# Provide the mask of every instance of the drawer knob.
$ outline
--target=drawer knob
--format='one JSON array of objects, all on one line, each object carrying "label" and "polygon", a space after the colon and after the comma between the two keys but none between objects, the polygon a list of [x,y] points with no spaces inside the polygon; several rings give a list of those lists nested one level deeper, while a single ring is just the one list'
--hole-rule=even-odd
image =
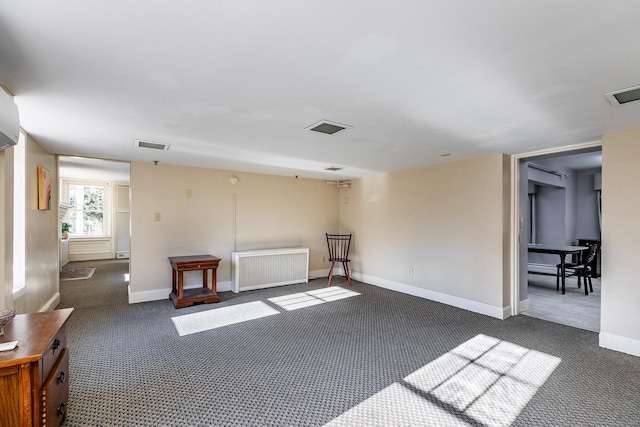
[{"label": "drawer knob", "polygon": [[61,402],[58,407],[57,410],[57,414],[60,416],[64,416],[66,410],[66,406],[64,402]]},{"label": "drawer knob", "polygon": [[57,378],[57,383],[60,384],[64,383],[65,379],[65,372],[63,371],[62,370]]},{"label": "drawer knob", "polygon": [[54,351],[58,349],[60,345],[60,340],[57,338],[55,338],[53,344],[53,349]]}]

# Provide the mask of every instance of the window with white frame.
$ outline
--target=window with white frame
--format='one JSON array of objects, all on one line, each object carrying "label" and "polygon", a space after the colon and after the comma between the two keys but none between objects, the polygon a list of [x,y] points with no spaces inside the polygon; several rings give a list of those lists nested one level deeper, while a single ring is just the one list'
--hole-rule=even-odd
[{"label": "window with white frame", "polygon": [[109,201],[108,184],[101,182],[86,182],[66,181],[67,197],[69,201],[70,207],[68,211],[68,221],[71,226],[70,235],[73,237],[88,237],[105,236],[109,235],[109,231],[108,211]]},{"label": "window with white frame", "polygon": [[18,144],[14,147],[14,193],[13,252],[13,285],[14,297],[26,292],[26,228],[26,135],[21,129],[20,131]]}]

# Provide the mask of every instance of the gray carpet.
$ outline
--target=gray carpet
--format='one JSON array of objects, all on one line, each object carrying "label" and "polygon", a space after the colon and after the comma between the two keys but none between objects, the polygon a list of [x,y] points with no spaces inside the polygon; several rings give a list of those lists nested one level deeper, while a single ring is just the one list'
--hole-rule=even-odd
[{"label": "gray carpet", "polygon": [[[326,280],[237,294],[221,293],[222,303],[175,310],[169,300],[127,305],[127,285],[120,279],[127,270],[127,262],[90,263],[97,268],[95,275],[82,286],[61,284],[61,307],[76,307],[70,321],[68,335],[70,351],[70,393],[67,426],[321,426],[331,422],[337,426],[347,413],[350,425],[505,425],[476,419],[470,412],[411,385],[409,380],[430,363],[481,334],[511,346],[559,358],[560,363],[510,424],[520,426],[640,426],[640,358],[598,348],[598,334],[525,316],[515,317],[502,321],[448,306],[356,282],[350,287],[343,281],[331,282],[361,295],[288,311],[270,303],[267,299],[325,287]],[[279,310],[278,314],[179,337],[171,317],[258,301],[262,301]],[[427,403],[448,417],[429,416],[422,403]],[[518,393],[506,393],[494,407],[508,403]],[[461,388],[476,389],[475,379]],[[390,393],[400,387],[402,394]],[[366,406],[365,401],[381,407]],[[393,411],[379,410],[389,406]]]}]

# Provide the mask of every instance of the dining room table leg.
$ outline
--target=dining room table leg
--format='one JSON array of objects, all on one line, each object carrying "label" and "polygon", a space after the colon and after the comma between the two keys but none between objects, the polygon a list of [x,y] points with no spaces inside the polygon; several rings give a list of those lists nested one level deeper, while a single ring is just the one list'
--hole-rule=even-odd
[{"label": "dining room table leg", "polygon": [[560,254],[561,266],[561,286],[562,294],[565,294],[565,263],[566,253],[562,253]]}]

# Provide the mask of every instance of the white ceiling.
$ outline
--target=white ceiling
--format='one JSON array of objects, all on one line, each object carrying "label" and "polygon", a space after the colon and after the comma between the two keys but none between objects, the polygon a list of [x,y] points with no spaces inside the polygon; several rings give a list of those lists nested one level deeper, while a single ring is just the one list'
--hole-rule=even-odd
[{"label": "white ceiling", "polygon": [[[119,160],[137,160],[317,178],[352,178],[502,152],[512,154],[599,140],[603,134],[640,127],[640,102],[612,108],[602,94],[640,83],[640,1],[611,0],[518,1],[494,0],[263,1],[75,0],[22,0],[0,2],[0,82],[15,95],[23,128],[51,153]],[[354,126],[331,137],[304,129],[322,119]],[[134,139],[172,144],[167,152],[134,147]],[[345,167],[339,172],[323,171],[330,166]]]},{"label": "white ceiling", "polygon": [[113,161],[101,159],[87,158],[68,156],[61,156],[58,163],[59,169],[59,178],[85,180],[104,181],[122,183],[129,183],[130,179],[130,163],[122,161]]}]

